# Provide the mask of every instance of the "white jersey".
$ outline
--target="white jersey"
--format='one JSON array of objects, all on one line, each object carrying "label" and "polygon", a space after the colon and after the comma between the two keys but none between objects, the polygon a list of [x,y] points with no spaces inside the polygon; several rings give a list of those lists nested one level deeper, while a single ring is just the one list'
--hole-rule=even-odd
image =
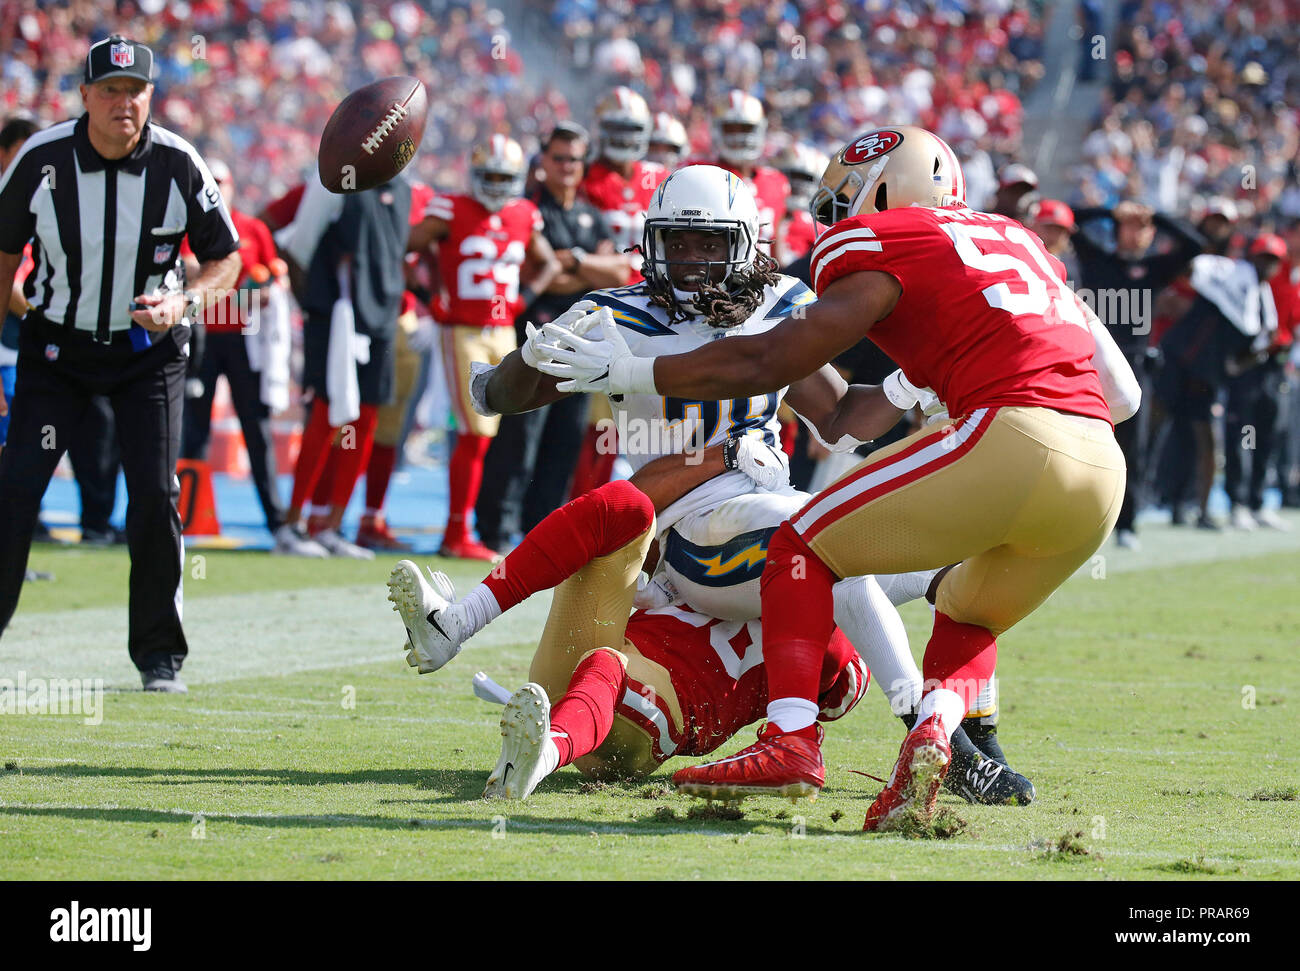
[{"label": "white jersey", "polygon": [[[786,392],[785,388],[769,394],[721,401],[694,401],[648,394],[613,396],[611,404],[621,451],[635,471],[656,458],[718,444],[739,433],[761,434],[768,444],[780,448],[780,425],[776,412]],[[814,303],[815,295],[798,279],[780,274],[776,285],[768,288],[755,312],[741,325],[725,330],[710,326],[701,316],[670,325],[667,311],[651,305],[646,284],[595,291],[584,297],[610,309],[631,351],[638,356],[660,356],[686,353],[718,339],[767,332],[799,306]],[[758,489],[750,478],[735,470],[708,481],[674,503],[659,515],[659,532],[688,515],[712,509],[726,500]]]}]

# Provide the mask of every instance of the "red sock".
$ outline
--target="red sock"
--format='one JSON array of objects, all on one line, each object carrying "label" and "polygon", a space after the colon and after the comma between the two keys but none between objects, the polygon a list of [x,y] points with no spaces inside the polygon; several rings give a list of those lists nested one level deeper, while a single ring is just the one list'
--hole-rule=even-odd
[{"label": "red sock", "polygon": [[484,459],[491,442],[491,437],[468,434],[461,434],[458,439],[449,464],[449,514],[444,536],[444,543],[462,541],[468,533],[468,519],[477,499],[482,479]]},{"label": "red sock", "polygon": [[313,402],[310,414],[303,432],[299,454],[295,467],[293,487],[290,506],[293,511],[300,512],[308,496],[314,489],[327,460],[332,432],[328,421],[328,403],[317,397]]},{"label": "red sock", "polygon": [[616,705],[624,690],[626,672],[619,658],[609,650],[596,650],[579,663],[574,672],[565,695],[554,707],[551,714],[551,731],[560,756],[559,766],[563,766],[597,749],[608,735],[614,718]]},{"label": "red sock", "polygon": [[365,502],[367,510],[378,511],[382,510],[393,471],[396,463],[397,451],[395,445],[385,445],[377,442],[373,444],[371,456],[366,471],[366,495]]},{"label": "red sock", "polygon": [[327,454],[327,458],[316,485],[311,494],[311,503],[315,510],[325,509],[331,505],[333,492],[333,485],[336,475],[339,457],[337,448],[332,445]]},{"label": "red sock", "polygon": [[594,559],[612,553],[637,538],[650,527],[654,514],[652,501],[629,482],[621,480],[609,483],[568,503],[546,516],[484,581],[503,611],[521,602],[534,592],[556,586]]},{"label": "red sock", "polygon": [[848,663],[858,653],[852,644],[837,626],[832,634],[823,659],[819,680],[819,695],[827,691],[839,677]]},{"label": "red sock", "polygon": [[997,649],[995,637],[988,629],[981,626],[956,622],[942,612],[936,611],[933,631],[925,651],[922,668],[927,693],[937,687],[950,689],[962,696],[969,711],[982,687],[993,674],[996,667]]},{"label": "red sock", "polygon": [[333,447],[337,454],[337,463],[332,487],[331,506],[346,508],[362,470],[368,463],[377,425],[378,407],[372,404],[362,404],[360,416],[356,420],[341,428],[340,441]]},{"label": "red sock", "polygon": [[773,536],[768,546],[766,566],[761,580],[762,630],[770,699],[800,698],[816,703],[821,673],[834,625],[832,585],[839,579],[804,542],[787,520]]}]

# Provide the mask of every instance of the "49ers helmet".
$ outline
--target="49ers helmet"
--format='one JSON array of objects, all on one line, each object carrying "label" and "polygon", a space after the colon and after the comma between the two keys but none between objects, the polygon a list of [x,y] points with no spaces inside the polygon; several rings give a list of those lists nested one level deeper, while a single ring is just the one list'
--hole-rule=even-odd
[{"label": "49ers helmet", "polygon": [[[714,107],[712,136],[715,150],[722,161],[747,163],[758,161],[762,155],[767,127],[765,114],[762,104],[757,98],[739,89],[733,89]],[[740,129],[728,133],[727,128]]]},{"label": "49ers helmet", "polygon": [[477,201],[490,211],[498,211],[512,200],[521,196],[524,189],[527,163],[521,147],[514,139],[504,135],[497,134],[472,149],[470,163],[470,193]]},{"label": "49ers helmet", "polygon": [[799,142],[793,142],[776,157],[771,164],[786,176],[790,186],[789,206],[804,208],[809,206],[829,161],[826,155],[813,146]]},{"label": "49ers helmet", "polygon": [[627,162],[639,160],[644,157],[648,148],[652,123],[650,110],[645,100],[640,94],[625,86],[615,88],[598,103],[595,111],[598,136],[598,155],[616,162]]},{"label": "49ers helmet", "polygon": [[814,219],[828,227],[848,217],[916,205],[936,208],[965,203],[965,182],[958,160],[950,147],[935,134],[909,125],[867,131],[851,141],[831,158],[810,206]]},{"label": "49ers helmet", "polygon": [[661,164],[670,169],[676,168],[688,144],[688,137],[682,122],[666,112],[659,112],[654,115],[653,127],[648,139],[649,148],[646,154],[647,160]]}]

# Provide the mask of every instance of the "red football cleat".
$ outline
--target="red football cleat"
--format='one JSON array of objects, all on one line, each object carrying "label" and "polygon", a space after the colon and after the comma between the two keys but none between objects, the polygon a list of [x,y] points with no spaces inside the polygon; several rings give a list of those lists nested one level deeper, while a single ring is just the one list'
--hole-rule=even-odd
[{"label": "red football cleat", "polygon": [[863,826],[864,831],[887,831],[898,827],[903,820],[910,816],[922,822],[929,822],[936,812],[938,793],[950,762],[950,748],[948,739],[936,713],[915,727],[906,737],[888,784],[869,808]]},{"label": "red football cleat", "polygon": [[783,733],[769,721],[759,732],[757,742],[728,758],[679,770],[672,777],[677,790],[689,795],[728,800],[750,795],[776,795],[796,799],[802,796],[816,797],[824,783],[825,775],[820,745],[824,732],[820,725],[793,733]]},{"label": "red football cleat", "polygon": [[380,516],[363,516],[356,538],[356,545],[373,550],[407,552],[413,548],[409,544],[401,540],[393,533],[384,519]]},{"label": "red football cleat", "polygon": [[444,541],[438,553],[439,556],[453,558],[479,560],[495,564],[505,558],[502,555],[476,540],[467,536],[458,540]]}]

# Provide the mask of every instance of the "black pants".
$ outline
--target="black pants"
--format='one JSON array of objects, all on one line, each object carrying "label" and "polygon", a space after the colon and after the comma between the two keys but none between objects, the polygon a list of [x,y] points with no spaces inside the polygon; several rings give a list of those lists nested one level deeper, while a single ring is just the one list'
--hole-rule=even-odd
[{"label": "black pants", "polygon": [[1147,430],[1149,419],[1149,407],[1146,403],[1151,393],[1152,383],[1148,375],[1145,350],[1128,353],[1129,363],[1141,385],[1143,403],[1135,415],[1115,427],[1115,438],[1124,456],[1127,466],[1126,489],[1115,529],[1134,531],[1136,514],[1144,496],[1148,453]]},{"label": "black pants", "polygon": [[0,630],[6,629],[18,603],[40,501],[58,461],[85,418],[95,393],[108,397],[116,419],[129,500],[125,522],[130,554],[129,651],[138,669],[179,668],[188,651],[180,616],[183,544],[176,503],[179,489],[174,472],[180,446],[182,399],[189,328],[181,325],[162,335],[153,347],[137,353],[124,335],[104,346],[83,332],[70,333],[39,320],[24,322],[8,443],[0,457]]},{"label": "black pants", "polygon": [[79,491],[81,504],[80,526],[83,532],[107,533],[110,528],[110,518],[116,502],[118,471],[121,459],[112,404],[106,396],[96,395],[91,398],[83,422],[70,439],[67,449]]},{"label": "black pants", "polygon": [[230,387],[231,399],[238,417],[248,453],[251,472],[269,530],[274,533],[284,521],[285,509],[277,488],[270,410],[261,399],[259,373],[252,371],[247,354],[246,337],[240,332],[208,331],[203,356],[196,375],[204,388],[202,395],[185,402],[181,457],[188,459],[204,459],[210,439],[212,402],[218,377],[224,374]]},{"label": "black pants", "polygon": [[517,531],[527,532],[567,500],[575,466],[585,435],[588,404],[585,396],[575,395],[528,413],[505,416],[485,458],[483,480],[476,506],[476,527],[483,542],[490,547],[500,547]]},{"label": "black pants", "polygon": [[[1280,365],[1268,362],[1229,381],[1224,421],[1225,489],[1231,503],[1247,503],[1252,512],[1261,510],[1266,476],[1275,444],[1283,376]],[[1242,495],[1243,463],[1250,463],[1248,490]]]}]

